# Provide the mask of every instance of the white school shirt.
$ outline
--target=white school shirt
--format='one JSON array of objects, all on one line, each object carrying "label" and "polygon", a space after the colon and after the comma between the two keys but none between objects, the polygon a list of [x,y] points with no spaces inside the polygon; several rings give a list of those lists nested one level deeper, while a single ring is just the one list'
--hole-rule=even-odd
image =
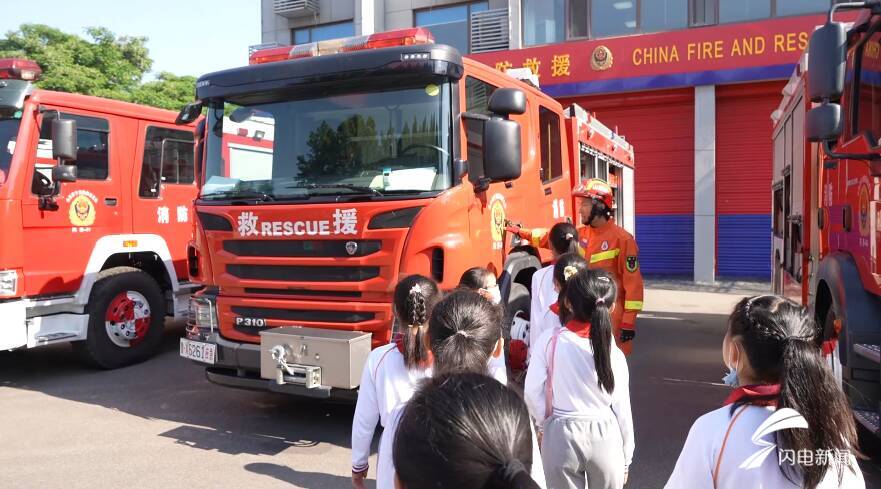
[{"label": "white school shirt", "polygon": [[[376,348],[369,355],[362,376],[352,426],[352,463],[353,471],[361,471],[368,467],[370,448],[377,422],[387,427],[389,416],[397,406],[402,405],[412,397],[419,382],[431,374],[430,369],[407,369],[404,363],[404,357],[395,343]],[[381,466],[384,461],[380,458],[378,471],[382,470]]]},{"label": "white school shirt", "polygon": [[[533,345],[537,345],[542,335],[549,330],[553,331],[562,326],[559,315],[551,309],[547,309],[544,313],[539,316],[535,321],[530,323],[530,343]],[[531,362],[531,360],[534,349],[531,345],[527,353]]]},{"label": "white school shirt", "polygon": [[[781,472],[779,461],[785,455],[771,449],[765,459],[748,466],[743,464],[751,457],[755,457],[765,447],[774,445],[774,433],[770,433],[762,439],[769,445],[760,445],[753,443],[752,436],[763,422],[775,411],[775,407],[747,406],[744,411],[732,428],[723,454],[715,489],[740,489],[744,488],[767,489],[795,489],[801,486],[792,484]],[[731,420],[731,405],[710,412],[697,419],[690,429],[687,439],[665,489],[714,489],[713,475],[723,441]],[[854,456],[850,454],[848,458],[855,472],[836,464],[829,470],[817,489],[866,489],[863,476]],[[838,483],[838,470],[844,470],[842,484]]]},{"label": "white school shirt", "polygon": [[629,372],[625,356],[612,340],[610,351],[611,366],[616,386],[611,394],[602,389],[598,381],[590,338],[584,338],[563,327],[558,337],[554,357],[554,370],[553,379],[547,379],[548,361],[550,354],[550,345],[554,330],[545,331],[538,340],[526,375],[524,394],[527,407],[538,425],[543,425],[546,415],[546,382],[553,381],[553,414],[560,416],[597,416],[614,415],[621,431],[626,466],[631,464],[635,445],[629,389]]},{"label": "white school shirt", "polygon": [[533,345],[541,335],[535,332],[534,325],[541,320],[548,310],[551,305],[557,301],[558,293],[555,289],[553,281],[553,273],[554,265],[549,265],[539,270],[533,274],[531,285],[530,326],[529,345]]},{"label": "white school shirt", "polygon": [[[395,471],[393,461],[393,444],[397,428],[406,403],[402,403],[388,417],[389,421],[381,436],[378,456],[377,489],[394,489]],[[540,488],[544,489],[546,486],[544,472],[536,436],[534,430],[532,434],[533,446],[533,462],[530,475]],[[494,357],[489,360],[488,374],[501,383],[507,385],[507,374],[503,362],[500,369],[498,363]]]}]

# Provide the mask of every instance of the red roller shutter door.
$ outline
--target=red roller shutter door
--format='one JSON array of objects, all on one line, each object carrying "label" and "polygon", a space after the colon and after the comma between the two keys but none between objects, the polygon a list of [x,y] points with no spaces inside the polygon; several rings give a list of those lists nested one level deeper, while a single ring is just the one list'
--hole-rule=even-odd
[{"label": "red roller shutter door", "polygon": [[770,278],[771,220],[772,124],[770,116],[780,103],[783,81],[758,84],[722,86],[716,87],[716,202],[717,224],[717,276],[727,278]]},{"label": "red roller shutter door", "polygon": [[640,249],[640,259],[644,274],[692,276],[694,263],[694,89],[683,89],[670,91],[620,94],[610,96],[577,98],[561,101],[565,105],[574,102],[597,114],[599,120],[609,127],[615,129],[634,145],[635,171],[636,236]]}]

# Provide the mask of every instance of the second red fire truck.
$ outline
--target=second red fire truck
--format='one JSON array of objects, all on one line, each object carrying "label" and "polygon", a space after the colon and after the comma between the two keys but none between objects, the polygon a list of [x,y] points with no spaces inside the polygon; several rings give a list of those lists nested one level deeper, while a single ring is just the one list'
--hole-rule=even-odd
[{"label": "second red fire truck", "polygon": [[[617,189],[620,221],[633,231],[633,147],[578,107],[566,108],[534,87],[462,56],[453,48],[436,44],[423,28],[357,37],[254,52],[250,66],[204,75],[197,83],[197,101],[182,112],[182,121],[194,118],[204,106],[208,108],[201,192],[195,206],[198,222],[190,267],[193,279],[206,287],[192,301],[192,319],[180,353],[206,366],[209,380],[227,386],[283,392],[310,397],[354,396],[369,349],[390,342],[393,333],[392,290],[402,277],[416,273],[435,278],[444,289],[452,289],[465,269],[481,265],[497,273],[508,312],[528,311],[531,274],[551,259],[545,250],[532,249],[505,232],[506,219],[531,227],[546,227],[573,215],[572,186],[581,177],[606,177]],[[245,163],[223,149],[224,110],[229,109],[232,123],[264,123],[274,142],[263,157]]]}]

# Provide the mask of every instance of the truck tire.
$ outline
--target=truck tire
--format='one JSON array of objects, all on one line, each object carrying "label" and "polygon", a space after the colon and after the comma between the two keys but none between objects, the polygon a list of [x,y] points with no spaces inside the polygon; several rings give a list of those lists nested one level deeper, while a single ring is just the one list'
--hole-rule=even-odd
[{"label": "truck tire", "polygon": [[76,344],[79,351],[89,363],[104,369],[114,369],[142,361],[153,355],[159,347],[163,336],[166,307],[162,291],[158,283],[147,273],[131,267],[116,267],[101,272],[92,290],[87,307],[89,318],[87,339]]}]

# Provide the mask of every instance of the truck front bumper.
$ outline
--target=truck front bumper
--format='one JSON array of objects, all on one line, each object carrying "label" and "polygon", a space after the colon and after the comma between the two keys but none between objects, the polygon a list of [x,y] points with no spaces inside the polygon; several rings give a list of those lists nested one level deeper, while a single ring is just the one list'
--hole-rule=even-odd
[{"label": "truck front bumper", "polygon": [[21,299],[7,300],[0,302],[0,351],[22,348],[31,348],[55,343],[82,340],[86,338],[88,326],[88,315],[81,313],[71,297],[62,297],[41,300]]},{"label": "truck front bumper", "polygon": [[357,390],[339,389],[326,386],[319,386],[311,388],[294,384],[278,384],[274,380],[261,378],[260,373],[261,368],[260,349],[260,344],[239,343],[227,340],[214,333],[203,340],[216,344],[216,359],[213,365],[195,361],[195,363],[206,367],[206,378],[212,383],[228,387],[251,390],[274,392],[307,398],[353,402],[357,399]]}]

